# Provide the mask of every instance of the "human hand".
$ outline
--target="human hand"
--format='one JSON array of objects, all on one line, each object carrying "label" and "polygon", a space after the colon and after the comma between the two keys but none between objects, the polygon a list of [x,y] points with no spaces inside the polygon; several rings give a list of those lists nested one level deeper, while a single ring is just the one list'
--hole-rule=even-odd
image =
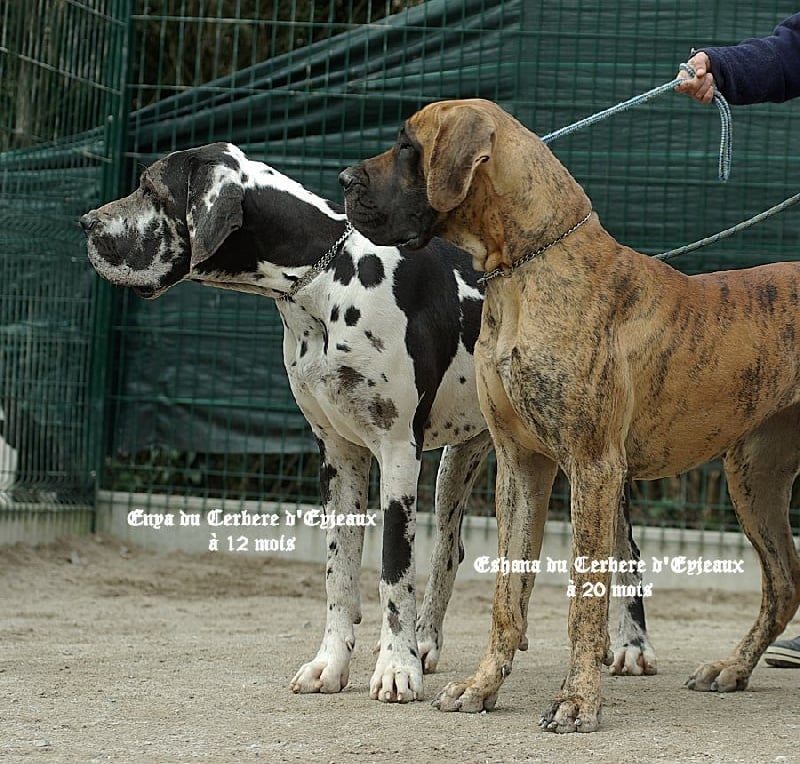
[{"label": "human hand", "polygon": [[687,71],[681,70],[676,77],[685,80],[676,87],[677,91],[688,95],[701,103],[706,104],[711,102],[715,93],[714,80],[711,71],[711,61],[705,52],[701,51],[694,54],[687,62],[694,70],[695,74],[692,78]]}]

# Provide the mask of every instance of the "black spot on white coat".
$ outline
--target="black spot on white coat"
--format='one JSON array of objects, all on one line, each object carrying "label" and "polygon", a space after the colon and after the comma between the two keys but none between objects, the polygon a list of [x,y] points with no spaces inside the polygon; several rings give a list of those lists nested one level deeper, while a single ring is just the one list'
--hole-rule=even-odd
[{"label": "black spot on white coat", "polygon": [[358,263],[358,279],[365,288],[372,288],[377,286],[384,280],[385,272],[383,263],[377,255],[373,254],[369,254],[361,258]]}]

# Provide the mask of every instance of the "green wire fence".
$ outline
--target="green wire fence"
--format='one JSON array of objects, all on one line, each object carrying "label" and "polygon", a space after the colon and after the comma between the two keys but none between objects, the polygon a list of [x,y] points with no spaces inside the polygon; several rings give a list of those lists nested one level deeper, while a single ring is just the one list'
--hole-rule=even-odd
[{"label": "green wire fence", "polygon": [[[84,211],[131,190],[142,167],[168,151],[225,139],[335,201],[341,198],[335,177],[341,168],[388,147],[402,119],[432,99],[481,96],[497,101],[542,135],[671,79],[693,45],[730,43],[768,33],[787,12],[779,3],[716,2],[698,16],[695,3],[500,0],[388,0],[47,0],[35,4],[9,0],[0,13],[0,518],[40,511],[90,517],[95,492],[318,503],[316,446],[292,398],[281,362],[281,325],[271,300],[183,284],[153,303],[100,283],[89,266],[76,220]],[[716,181],[718,113],[678,95],[669,95],[550,145],[586,189],[607,228],[620,240],[643,251],[662,252],[727,227],[796,192],[800,160],[791,149],[798,104],[733,107],[733,173],[727,185]],[[721,529],[736,527],[719,464],[689,474],[634,487],[635,519],[655,525]],[[800,219],[790,210],[736,237],[672,263],[690,273],[797,257]],[[493,464],[490,460],[476,487],[471,512],[492,513]],[[431,507],[437,454],[424,457],[420,507]],[[568,487],[561,480],[553,514],[565,516]]]}]

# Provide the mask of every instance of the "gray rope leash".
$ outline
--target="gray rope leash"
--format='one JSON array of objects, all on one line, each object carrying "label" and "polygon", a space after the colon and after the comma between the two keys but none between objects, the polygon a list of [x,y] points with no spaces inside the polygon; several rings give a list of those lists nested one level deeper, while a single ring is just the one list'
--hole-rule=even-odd
[{"label": "gray rope leash", "polygon": [[[621,112],[651,100],[664,93],[672,90],[685,80],[679,77],[667,83],[545,135],[541,139],[545,144]],[[734,226],[713,235],[681,247],[651,256],[656,259],[665,261],[696,250],[734,235],[784,210],[800,201],[800,194],[796,194],[780,203]],[[719,179],[724,182],[729,179],[732,162],[732,124],[730,108],[724,97],[715,89],[713,100],[719,111],[721,128],[719,155]],[[692,67],[686,62],[678,67],[693,77],[695,73]],[[499,274],[491,273],[488,278]]]},{"label": "gray rope leash", "polygon": [[681,255],[686,254],[707,245],[729,237],[762,221],[773,215],[778,213],[800,201],[800,192],[778,204],[734,226],[713,235],[684,246],[651,256],[656,259],[665,261]]},{"label": "gray rope leash", "polygon": [[[613,115],[629,109],[651,100],[673,89],[685,80],[681,78],[676,78],[671,81],[630,99],[545,135],[541,139],[545,144],[558,139]],[[726,100],[719,92],[715,90],[714,101],[719,111],[721,124],[721,131],[719,157],[719,179],[726,182],[730,175],[732,156],[732,136],[730,108]],[[694,77],[694,69],[684,62],[679,68]]]}]

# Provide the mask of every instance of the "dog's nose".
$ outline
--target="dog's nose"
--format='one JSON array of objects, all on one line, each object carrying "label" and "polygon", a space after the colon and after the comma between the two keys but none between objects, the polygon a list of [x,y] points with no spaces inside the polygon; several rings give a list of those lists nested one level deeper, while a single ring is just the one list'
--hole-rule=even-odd
[{"label": "dog's nose", "polygon": [[346,192],[351,186],[352,186],[356,179],[356,174],[354,168],[351,167],[344,170],[339,174],[338,179],[340,184]]},{"label": "dog's nose", "polygon": [[85,233],[90,232],[94,228],[98,221],[98,217],[95,210],[92,210],[80,217],[79,223]]}]

